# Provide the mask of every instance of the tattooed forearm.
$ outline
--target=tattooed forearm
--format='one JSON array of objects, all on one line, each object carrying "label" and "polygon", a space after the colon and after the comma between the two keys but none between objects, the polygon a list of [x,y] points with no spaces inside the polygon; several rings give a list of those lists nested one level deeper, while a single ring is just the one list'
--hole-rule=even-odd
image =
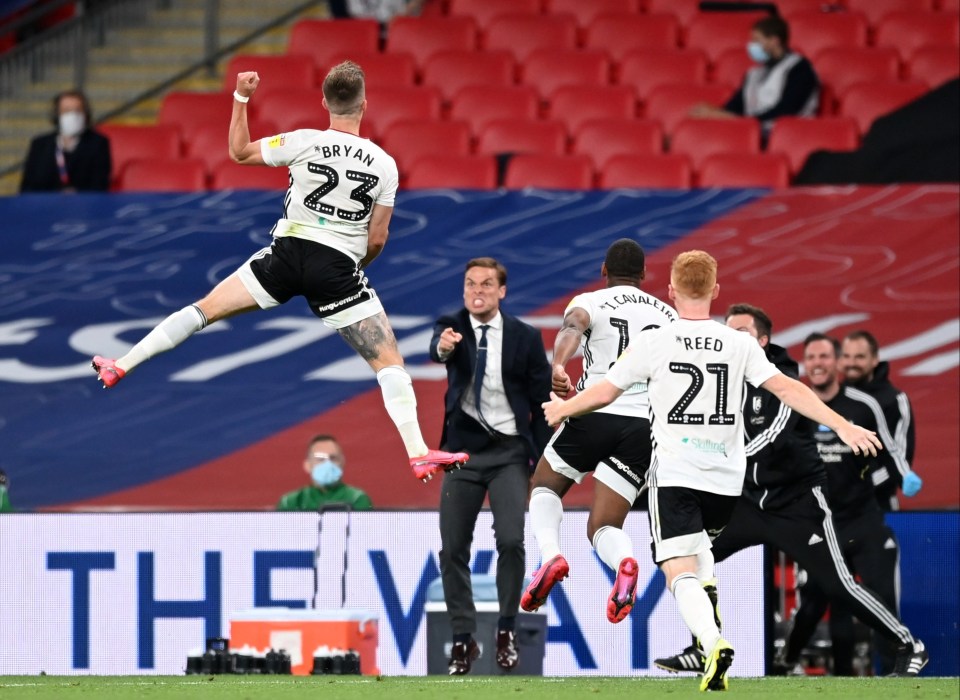
[{"label": "tattooed forearm", "polygon": [[384,351],[397,349],[395,337],[384,313],[380,313],[372,317],[363,320],[339,330],[340,334],[346,341],[365,361],[377,360]]}]

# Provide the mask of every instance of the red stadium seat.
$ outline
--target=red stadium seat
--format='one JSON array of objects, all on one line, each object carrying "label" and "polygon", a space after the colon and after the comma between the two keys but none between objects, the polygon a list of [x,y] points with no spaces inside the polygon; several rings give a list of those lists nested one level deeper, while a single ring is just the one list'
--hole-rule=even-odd
[{"label": "red stadium seat", "polygon": [[[229,125],[229,121],[231,116],[233,99],[232,94],[221,92],[171,92],[164,97],[159,110],[158,120],[159,124],[171,124],[180,127],[182,131],[188,130],[191,125],[217,123]],[[251,106],[256,107],[255,103],[251,102],[248,106],[248,112]]]},{"label": "red stadium seat", "polygon": [[740,86],[743,82],[746,72],[758,64],[751,59],[743,46],[729,49],[720,54],[713,63],[710,77],[712,82]]},{"label": "red stadium seat", "polygon": [[580,29],[584,29],[599,16],[605,14],[638,14],[640,10],[641,0],[590,0],[586,2],[582,0],[547,0],[546,11],[551,14],[569,14],[574,16]]},{"label": "red stadium seat", "polygon": [[789,186],[790,171],[786,157],[779,154],[755,154],[724,153],[713,155],[707,158],[698,172],[698,186],[703,187],[757,187],[784,188]]},{"label": "red stadium seat", "polygon": [[511,158],[507,166],[504,186],[508,189],[520,189],[529,187],[555,189],[588,190],[593,188],[594,173],[591,160],[585,155],[538,155],[518,155]]},{"label": "red stadium seat", "polygon": [[705,54],[698,50],[663,49],[651,48],[649,49],[638,49],[627,54],[620,64],[618,72],[618,83],[632,87],[641,98],[646,97],[658,85],[682,83],[694,84],[706,82],[709,63]]},{"label": "red stadium seat", "polygon": [[235,89],[238,72],[257,71],[261,81],[257,94],[261,95],[278,90],[297,89],[308,89],[314,87],[315,73],[314,61],[309,57],[301,54],[280,55],[238,54],[229,60],[225,69],[223,86],[224,90],[232,93]]},{"label": "red stadium seat", "polygon": [[735,90],[730,86],[716,84],[704,85],[683,84],[661,85],[652,91],[645,100],[645,117],[659,121],[667,134],[671,133],[678,123],[688,117],[690,109],[697,103],[705,102],[718,106],[725,104]]},{"label": "red stadium seat", "polygon": [[513,84],[515,75],[515,64],[511,53],[503,51],[480,52],[472,51],[446,51],[433,54],[423,67],[422,84],[437,88],[448,103],[463,88],[476,85],[495,86],[507,86]]},{"label": "red stadium seat", "polygon": [[468,16],[474,19],[481,30],[485,30],[496,17],[511,14],[519,14],[536,16],[541,14],[541,0],[450,0],[449,5],[448,16]]},{"label": "red stadium seat", "polygon": [[509,119],[491,121],[480,133],[476,150],[480,155],[493,155],[503,153],[531,153],[561,155],[566,151],[567,132],[563,124],[556,121],[522,121]]},{"label": "red stadium seat", "polygon": [[960,16],[956,13],[922,13],[899,12],[889,14],[876,28],[876,45],[882,47],[892,47],[899,50],[901,57],[905,60],[921,47],[933,45],[950,45],[956,47],[960,42]]},{"label": "red stadium seat", "polygon": [[670,152],[687,154],[695,170],[699,169],[705,158],[718,153],[758,153],[760,149],[760,126],[758,120],[750,118],[728,119],[687,119],[682,120],[673,131],[670,141]]},{"label": "red stadium seat", "polygon": [[253,166],[239,164],[226,160],[218,163],[210,168],[211,176],[210,190],[232,189],[285,190],[289,187],[289,170],[285,167]]},{"label": "red stadium seat", "polygon": [[228,150],[228,127],[222,124],[207,124],[198,127],[191,133],[190,138],[184,140],[184,155],[189,158],[202,161],[207,169],[212,172],[214,165],[222,162],[229,157]]},{"label": "red stadium seat", "polygon": [[497,50],[510,51],[519,63],[524,63],[532,53],[539,49],[572,49],[576,47],[577,39],[577,30],[575,20],[570,15],[551,15],[539,16],[517,15],[503,15],[496,18],[486,30],[484,46],[486,50]]},{"label": "red stadium seat", "polygon": [[863,83],[852,86],[840,96],[839,115],[852,117],[857,123],[861,133],[866,134],[874,120],[895,110],[914,100],[927,91],[926,86],[921,83],[909,82],[884,82],[880,83]]},{"label": "red stadium seat", "polygon": [[393,19],[389,25],[386,47],[388,53],[402,52],[411,53],[420,69],[432,55],[441,51],[458,50],[475,50],[477,46],[477,29],[475,20],[468,17],[452,17],[428,18],[399,16]]},{"label": "red stadium seat", "polygon": [[960,53],[955,47],[945,46],[922,47],[914,52],[908,64],[908,76],[912,81],[922,82],[932,88],[937,87],[947,81],[960,75]]},{"label": "red stadium seat", "polygon": [[960,12],[960,0],[940,0],[938,4],[939,5],[937,9],[942,12],[954,12],[952,13]]},{"label": "red stadium seat", "polygon": [[862,82],[898,81],[900,72],[900,61],[898,52],[891,48],[832,47],[819,52],[813,61],[815,69],[823,84],[829,85],[834,93],[840,94],[846,91],[851,85]]},{"label": "red stadium seat", "polygon": [[663,131],[657,122],[638,119],[594,119],[584,123],[575,131],[572,152],[590,156],[597,171],[602,170],[610,159],[619,155],[649,155],[663,153]]},{"label": "red stadium seat", "polygon": [[[97,127],[100,132],[109,139],[112,165],[111,179],[114,183],[126,165],[133,160],[148,158],[156,158],[175,159],[181,156],[181,138],[179,128],[171,124],[143,126],[105,124]],[[226,130],[221,120],[221,129]]]},{"label": "red stadium seat", "polygon": [[316,88],[321,88],[324,79],[329,68],[342,61],[348,59],[354,61],[363,69],[365,76],[365,86],[370,87],[390,87],[413,86],[416,80],[417,66],[413,57],[410,53],[398,52],[388,54],[379,52],[363,52],[353,51],[339,54],[335,56],[329,65],[320,64],[320,69],[316,74]]},{"label": "red stadium seat", "polygon": [[560,87],[548,97],[550,118],[563,122],[571,133],[577,130],[585,122],[592,119],[631,118],[636,116],[636,94],[631,86],[591,86],[581,85]]},{"label": "red stadium seat", "polygon": [[462,120],[469,123],[474,136],[478,136],[485,126],[493,120],[512,119],[522,121],[536,120],[539,112],[539,98],[535,90],[528,86],[497,87],[493,86],[476,86],[462,89],[453,99],[450,110],[450,118],[454,120]]},{"label": "red stadium seat", "polygon": [[598,187],[602,189],[629,188],[651,188],[655,189],[672,188],[689,189],[692,184],[692,168],[688,158],[684,155],[676,154],[660,154],[656,155],[619,155],[611,158],[599,174]]},{"label": "red stadium seat", "polygon": [[933,0],[845,0],[845,4],[848,10],[862,13],[870,24],[875,27],[888,15],[895,12],[928,12],[933,10]]},{"label": "red stadium seat", "polygon": [[130,161],[120,174],[117,190],[125,192],[156,192],[201,191],[206,189],[207,170],[203,161],[196,159],[168,159],[154,158]]},{"label": "red stadium seat", "polygon": [[585,85],[604,86],[610,83],[610,63],[605,52],[597,50],[541,49],[532,53],[524,63],[522,71],[523,82],[536,89],[543,98],[559,87],[573,85]]},{"label": "red stadium seat", "polygon": [[[197,124],[183,139],[183,150],[186,157],[202,160],[209,170],[215,164],[228,158],[228,126],[222,123]],[[251,141],[273,136],[281,132],[274,123],[266,120],[254,120],[249,123]],[[295,128],[324,128],[328,127],[328,121],[312,118],[309,124],[296,125],[286,130],[291,132]]]},{"label": "red stadium seat", "polygon": [[788,160],[792,172],[797,173],[802,167],[810,153],[817,150],[842,151],[855,150],[859,145],[859,130],[855,121],[848,117],[819,118],[781,117],[775,121],[767,146],[767,153],[782,153]]},{"label": "red stadium seat", "polygon": [[408,173],[405,182],[405,188],[410,189],[446,188],[490,190],[497,188],[497,162],[493,156],[451,156],[426,156],[418,160]]},{"label": "red stadium seat", "polygon": [[861,13],[827,12],[804,11],[795,13],[787,18],[790,27],[791,47],[809,57],[816,55],[825,48],[834,47],[863,47],[867,45],[867,37],[868,23]]},{"label": "red stadium seat", "polygon": [[824,0],[776,0],[776,4],[779,14],[784,17],[788,17],[797,12],[810,11],[821,12],[825,4]]},{"label": "red stadium seat", "polygon": [[381,31],[379,22],[373,19],[351,19],[323,20],[305,19],[297,22],[291,29],[287,51],[288,54],[302,54],[310,57],[317,68],[328,68],[340,60],[344,54],[378,52]]},{"label": "red stadium seat", "polygon": [[680,23],[671,15],[646,15],[612,14],[599,16],[587,28],[584,33],[584,48],[606,51],[614,61],[620,62],[626,55],[635,50],[649,48],[674,49],[679,46]]},{"label": "red stadium seat", "polygon": [[271,92],[268,98],[258,102],[257,118],[273,122],[279,131],[292,131],[301,123],[312,123],[314,129],[325,129],[329,123],[329,114],[323,104],[323,95],[321,90],[314,88],[310,89],[284,90]]},{"label": "red stadium seat", "polygon": [[700,14],[699,7],[699,0],[645,0],[646,11],[650,14],[672,14],[682,25],[687,26]]},{"label": "red stadium seat", "polygon": [[713,60],[726,50],[733,48],[744,48],[750,37],[752,25],[758,20],[768,15],[765,13],[740,12],[736,13],[704,13],[695,18],[686,28],[685,39],[685,47],[702,50]]},{"label": "red stadium seat", "polygon": [[374,134],[383,134],[394,123],[404,120],[440,120],[442,100],[439,91],[431,87],[399,87],[393,88],[379,87],[368,89],[366,93],[368,106],[363,119]]},{"label": "red stadium seat", "polygon": [[402,121],[394,124],[381,135],[380,144],[397,162],[399,170],[403,173],[408,173],[420,158],[430,155],[469,155],[471,144],[470,128],[467,123],[455,121],[428,122],[418,121]]}]

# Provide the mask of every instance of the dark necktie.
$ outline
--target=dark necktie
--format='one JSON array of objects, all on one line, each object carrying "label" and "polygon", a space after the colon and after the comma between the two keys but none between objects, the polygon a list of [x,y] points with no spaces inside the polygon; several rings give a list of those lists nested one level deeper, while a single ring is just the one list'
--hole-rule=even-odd
[{"label": "dark necktie", "polygon": [[478,344],[476,367],[474,379],[474,393],[475,407],[482,421],[482,413],[480,409],[481,401],[481,392],[483,380],[485,372],[487,357],[487,332],[490,326],[485,324],[479,327],[481,330],[481,337]]}]

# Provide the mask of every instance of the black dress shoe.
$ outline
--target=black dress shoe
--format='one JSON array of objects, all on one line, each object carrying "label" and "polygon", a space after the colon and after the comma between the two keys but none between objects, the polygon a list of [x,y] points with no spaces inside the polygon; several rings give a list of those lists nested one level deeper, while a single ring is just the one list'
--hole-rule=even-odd
[{"label": "black dress shoe", "polygon": [[496,663],[502,668],[506,670],[511,670],[517,666],[519,658],[515,632],[511,630],[500,630],[497,632],[496,655]]},{"label": "black dress shoe", "polygon": [[477,643],[471,638],[468,643],[458,642],[454,643],[451,652],[451,657],[448,666],[448,675],[464,675],[470,672],[471,668],[472,662],[479,658],[480,652]]}]

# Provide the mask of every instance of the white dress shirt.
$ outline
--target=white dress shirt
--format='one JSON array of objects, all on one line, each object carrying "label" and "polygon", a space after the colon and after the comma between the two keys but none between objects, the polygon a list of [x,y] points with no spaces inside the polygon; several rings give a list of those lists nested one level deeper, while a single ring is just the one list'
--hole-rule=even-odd
[{"label": "white dress shirt", "polygon": [[470,315],[470,320],[475,336],[476,345],[479,346],[482,333],[481,325],[488,325],[487,336],[487,356],[482,386],[480,408],[483,415],[483,421],[478,417],[475,405],[473,381],[469,383],[462,398],[461,409],[470,417],[502,434],[514,436],[518,435],[516,420],[506,395],[502,377],[502,360],[503,318],[499,311],[495,317],[485,324]]}]

